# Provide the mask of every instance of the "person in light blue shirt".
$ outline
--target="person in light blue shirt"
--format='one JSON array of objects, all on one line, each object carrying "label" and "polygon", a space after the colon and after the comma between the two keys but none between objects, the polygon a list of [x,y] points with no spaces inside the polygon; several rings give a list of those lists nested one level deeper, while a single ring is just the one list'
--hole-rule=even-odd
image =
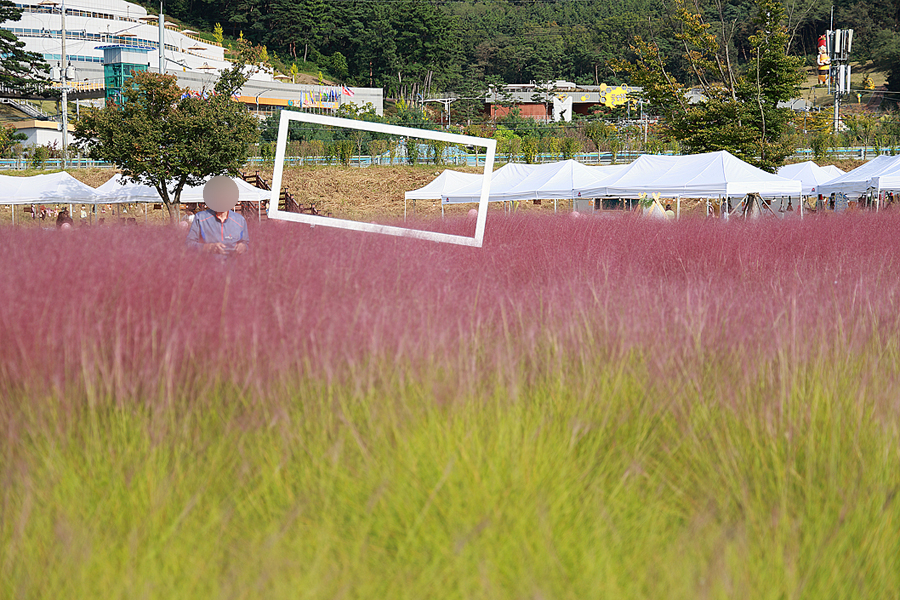
[{"label": "person in light blue shirt", "polygon": [[239,191],[236,183],[229,177],[222,176],[213,178],[204,186],[203,197],[208,208],[196,214],[189,229],[186,241],[188,247],[217,255],[224,258],[245,253],[249,247],[249,237],[246,221],[243,216],[233,210],[239,199]]}]

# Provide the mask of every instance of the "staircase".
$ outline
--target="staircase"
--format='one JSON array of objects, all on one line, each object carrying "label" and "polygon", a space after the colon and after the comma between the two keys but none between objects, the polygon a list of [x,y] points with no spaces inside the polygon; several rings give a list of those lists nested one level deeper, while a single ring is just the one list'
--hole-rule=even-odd
[{"label": "staircase", "polygon": [[0,98],[0,103],[7,104],[35,119],[47,121],[56,120],[56,118],[47,113],[38,106],[26,100],[7,98]]},{"label": "staircase", "polygon": [[[320,214],[313,203],[305,204],[299,203],[287,189],[281,191],[280,196],[279,209],[289,212],[317,215]],[[255,202],[241,202],[241,212],[245,217],[256,215],[259,221],[267,220],[267,201],[261,203]],[[258,188],[265,190],[272,190],[270,185],[257,171],[254,173],[245,173],[241,172],[240,175],[245,181]]]}]

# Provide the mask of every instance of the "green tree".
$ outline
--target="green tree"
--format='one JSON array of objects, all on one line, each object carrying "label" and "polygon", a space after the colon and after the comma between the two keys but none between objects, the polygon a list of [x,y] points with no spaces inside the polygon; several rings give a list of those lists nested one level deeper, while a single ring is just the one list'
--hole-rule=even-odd
[{"label": "green tree", "polygon": [[6,124],[0,124],[0,157],[7,158],[16,144],[23,142],[27,139],[27,135],[18,132],[12,125]]},{"label": "green tree", "polygon": [[850,133],[863,147],[863,154],[862,159],[866,161],[868,147],[873,141],[878,131],[878,120],[874,115],[866,113],[859,113],[861,114],[848,115],[843,118],[843,122],[847,127]]},{"label": "green tree", "polygon": [[34,146],[31,151],[30,162],[32,168],[37,169],[43,169],[47,160],[51,158],[51,151],[48,145]]},{"label": "green tree", "polygon": [[135,73],[124,93],[125,101],[121,107],[111,103],[104,107],[88,109],[76,123],[75,134],[79,146],[87,151],[92,158],[112,162],[131,180],[154,187],[162,199],[173,222],[177,221],[181,193],[185,186],[201,185],[208,176],[235,173],[243,166],[258,135],[257,123],[245,106],[231,99],[231,94],[246,80],[239,64],[225,72],[216,84],[214,92],[199,98],[189,96],[179,87],[175,76],[143,72]]},{"label": "green tree", "polygon": [[213,37],[215,41],[221,45],[224,41],[224,32],[221,24],[217,22],[214,27],[213,33]]},{"label": "green tree", "polygon": [[601,120],[596,119],[587,122],[583,129],[584,135],[594,143],[598,153],[598,162],[602,144],[608,140],[616,131],[614,126],[608,124]]},{"label": "green tree", "polygon": [[540,139],[533,135],[526,135],[522,140],[521,148],[524,161],[528,164],[532,164],[537,162],[537,156],[540,150]]},{"label": "green tree", "polygon": [[[28,52],[23,49],[25,45],[10,31],[4,28],[0,28],[0,85],[7,88],[16,89],[25,89],[38,80],[44,79],[48,68],[41,55],[33,52]],[[4,23],[18,21],[21,17],[22,11],[10,0],[0,0],[0,23]]]},{"label": "green tree", "polygon": [[569,136],[562,137],[561,145],[561,149],[563,157],[566,160],[573,159],[576,154],[581,151],[581,143],[575,137]]},{"label": "green tree", "polygon": [[754,0],[755,12],[750,22],[752,31],[748,38],[748,60],[743,69],[738,69],[728,50],[727,44],[722,44],[702,15],[690,12],[682,0],[677,0],[675,16],[681,28],[675,36],[684,46],[683,60],[688,64],[694,81],[698,83],[703,95],[702,101],[690,105],[685,96],[686,86],[678,82],[670,72],[670,64],[657,43],[649,43],[638,37],[631,47],[637,57],[633,63],[618,62],[617,66],[631,75],[632,84],[642,86],[646,96],[665,116],[667,133],[692,152],[727,150],[745,161],[773,172],[794,149],[785,140],[791,115],[790,109],[778,107],[778,103],[790,100],[799,92],[799,86],[804,77],[799,58],[787,55],[789,35],[784,25],[784,7],[776,0]]},{"label": "green tree", "polygon": [[872,56],[875,65],[888,72],[886,84],[887,91],[894,93],[886,95],[885,100],[889,103],[896,103],[900,101],[895,94],[900,92],[900,32],[885,31],[876,33],[876,41]]}]

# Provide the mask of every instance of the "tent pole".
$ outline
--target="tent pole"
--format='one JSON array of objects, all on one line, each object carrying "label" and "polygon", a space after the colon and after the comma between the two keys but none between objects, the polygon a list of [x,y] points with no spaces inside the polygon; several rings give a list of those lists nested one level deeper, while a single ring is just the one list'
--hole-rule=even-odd
[{"label": "tent pole", "polygon": [[[558,200],[556,199],[554,199],[554,213],[558,212],[557,211],[557,206]],[[573,201],[574,203],[574,200]]]},{"label": "tent pole", "polygon": [[676,200],[676,220],[680,220],[680,201],[681,197],[677,195]]},{"label": "tent pole", "polygon": [[14,226],[16,225],[15,214],[16,205],[12,204],[11,204],[12,224]]},{"label": "tent pole", "polygon": [[441,210],[442,220],[444,217],[444,204],[445,203],[441,202]]},{"label": "tent pole", "polygon": [[407,219],[407,208],[408,200],[405,199],[404,202],[404,221],[408,220]]}]

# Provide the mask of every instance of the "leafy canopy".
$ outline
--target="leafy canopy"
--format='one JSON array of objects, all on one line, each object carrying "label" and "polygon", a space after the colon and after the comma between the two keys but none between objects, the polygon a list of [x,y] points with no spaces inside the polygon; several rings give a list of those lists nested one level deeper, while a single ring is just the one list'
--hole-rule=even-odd
[{"label": "leafy canopy", "polygon": [[729,54],[727,39],[723,43],[700,14],[692,13],[681,0],[677,0],[675,17],[682,27],[675,37],[683,46],[683,59],[689,66],[702,98],[692,104],[686,97],[687,86],[675,80],[669,69],[669,62],[657,44],[636,37],[631,48],[637,58],[632,62],[617,61],[618,67],[629,74],[633,85],[642,86],[646,97],[666,116],[665,132],[692,152],[727,151],[752,164],[773,172],[793,150],[786,137],[792,112],[787,108],[779,108],[778,104],[796,97],[804,77],[800,59],[787,55],[789,35],[784,24],[785,10],[778,0],[756,0],[749,45],[749,59],[740,71]]},{"label": "leafy canopy", "polygon": [[[0,85],[7,88],[18,89],[24,89],[37,80],[43,79],[48,67],[41,55],[33,52],[28,52],[23,49],[25,45],[10,31],[0,28]],[[22,12],[11,0],[0,0],[0,23],[20,20]]]},{"label": "leafy canopy", "polygon": [[195,95],[179,87],[175,76],[136,71],[123,92],[125,100],[121,107],[111,103],[101,109],[93,108],[84,113],[74,127],[78,145],[87,150],[92,158],[113,162],[132,180],[155,188],[165,203],[173,220],[177,219],[178,204],[183,187],[199,185],[209,176],[235,173],[243,166],[258,135],[257,122],[244,105],[233,100],[230,96],[246,81],[239,64],[222,74],[213,92]]}]

